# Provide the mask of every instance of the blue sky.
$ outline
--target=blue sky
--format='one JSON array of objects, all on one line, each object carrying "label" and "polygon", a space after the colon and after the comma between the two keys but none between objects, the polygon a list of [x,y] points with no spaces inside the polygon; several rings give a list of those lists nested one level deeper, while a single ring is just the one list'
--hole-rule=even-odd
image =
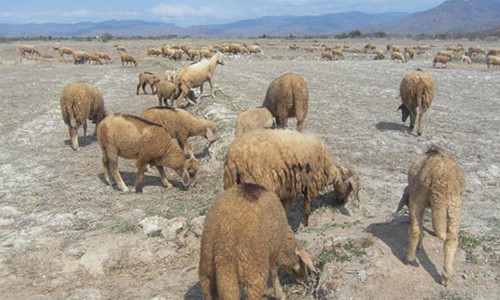
[{"label": "blue sky", "polygon": [[421,0],[415,1],[387,0],[360,0],[346,1],[324,0],[256,0],[248,1],[226,0],[182,0],[170,1],[148,0],[40,0],[36,1],[14,0],[0,0],[0,23],[24,24],[29,23],[75,23],[85,21],[98,22],[96,21],[135,19],[173,23],[179,26],[185,26],[224,23],[266,16],[291,15],[315,15],[353,11],[359,11],[369,13],[402,12],[414,12],[423,11],[435,7],[444,2],[444,0]]}]

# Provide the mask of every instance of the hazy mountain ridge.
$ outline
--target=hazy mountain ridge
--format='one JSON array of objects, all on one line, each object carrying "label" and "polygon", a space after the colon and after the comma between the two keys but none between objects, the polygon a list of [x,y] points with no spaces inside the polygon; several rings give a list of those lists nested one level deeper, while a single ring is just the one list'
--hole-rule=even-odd
[{"label": "hazy mountain ridge", "polygon": [[412,14],[400,13],[370,14],[358,12],[346,12],[313,16],[278,16],[249,19],[225,24],[192,26],[184,28],[170,23],[144,21],[140,20],[127,20],[119,21],[113,20],[101,22],[85,22],[70,24],[47,23],[43,24],[0,24],[0,37],[67,36],[94,36],[109,33],[115,36],[153,36],[172,35],[211,36],[255,36],[264,35],[275,36],[298,35],[331,35],[358,29],[364,32],[382,31],[390,33],[404,34],[437,33],[459,33],[484,30],[500,26],[500,0],[449,0],[436,7],[426,11]]}]

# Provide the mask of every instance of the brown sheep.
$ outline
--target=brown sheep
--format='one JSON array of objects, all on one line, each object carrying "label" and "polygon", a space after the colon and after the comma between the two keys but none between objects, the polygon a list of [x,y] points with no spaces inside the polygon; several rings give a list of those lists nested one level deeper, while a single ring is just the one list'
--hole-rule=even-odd
[{"label": "brown sheep", "polygon": [[393,51],[391,55],[391,60],[399,60],[403,63],[407,62],[406,61],[405,57],[402,53],[394,51]]},{"label": "brown sheep", "polygon": [[207,49],[200,49],[199,54],[201,59],[210,59],[212,55],[212,53]]},{"label": "brown sheep", "polygon": [[409,72],[404,76],[400,84],[400,96],[402,100],[402,104],[399,108],[402,112],[402,121],[406,122],[407,117],[410,116],[410,131],[412,131],[417,121],[417,134],[422,135],[422,119],[423,115],[431,106],[435,93],[435,84],[432,75],[421,70],[417,69]]},{"label": "brown sheep", "polygon": [[345,59],[344,54],[342,50],[334,49],[332,50],[332,54],[334,58],[337,57],[344,59]]},{"label": "brown sheep", "polygon": [[89,63],[91,58],[89,53],[88,53],[84,51],[73,51],[72,57],[73,55],[74,64],[82,64]]},{"label": "brown sheep", "polygon": [[119,188],[125,192],[130,190],[123,181],[118,169],[118,157],[136,160],[137,172],[135,183],[135,189],[136,193],[141,193],[144,174],[149,164],[156,166],[159,172],[163,185],[169,188],[173,187],[166,177],[164,166],[173,169],[182,179],[183,185],[186,187],[195,181],[197,170],[196,160],[184,154],[180,147],[176,144],[163,126],[138,117],[129,115],[114,114],[108,116],[102,121],[98,127],[97,137],[102,155],[102,161],[105,180],[111,185],[111,173]]},{"label": "brown sheep", "polygon": [[113,63],[113,61],[109,55],[110,54],[108,54],[104,52],[97,52],[94,54],[102,60],[102,61],[106,61],[106,63]]},{"label": "brown sheep", "polygon": [[436,66],[438,63],[442,65],[444,69],[445,67],[446,69],[447,63],[451,61],[451,57],[442,55],[436,55],[433,60],[433,67],[436,68]]},{"label": "brown sheep", "polygon": [[[215,75],[215,71],[218,64],[223,65],[223,54],[219,52],[214,55],[211,59],[207,60],[202,60],[198,62],[183,68],[178,73],[176,77],[176,81],[181,81],[184,83],[182,92],[177,100],[182,98],[186,99],[190,90],[199,86],[200,90],[200,95],[195,99],[198,100],[202,96],[203,90],[203,86],[205,82],[209,83],[211,90],[211,94],[212,98],[215,98],[212,81]],[[188,99],[187,99],[190,104],[194,105],[197,104]]]},{"label": "brown sheep", "polygon": [[152,47],[148,47],[147,50],[147,56],[161,56],[162,54],[162,53],[161,49],[156,48]]},{"label": "brown sheep", "polygon": [[284,205],[293,202],[298,194],[304,194],[303,212],[304,216],[304,225],[308,226],[309,222],[311,198],[315,197],[327,186],[333,185],[335,199],[338,203],[345,204],[352,190],[357,198],[359,180],[357,175],[347,167],[337,167],[333,162],[331,154],[323,141],[313,134],[301,133],[293,130],[277,129],[261,129],[248,132],[231,143],[227,150],[224,165],[224,189],[243,183],[253,183],[262,185],[267,189],[276,193]]},{"label": "brown sheep", "polygon": [[381,60],[385,59],[385,52],[384,54],[383,50],[378,50],[375,53],[375,55],[374,59],[377,60]]},{"label": "brown sheep", "polygon": [[120,58],[122,63],[123,64],[121,65],[125,67],[128,63],[129,64],[136,66],[138,65],[138,63],[132,55],[128,53],[121,53]]},{"label": "brown sheep", "polygon": [[19,48],[20,57],[22,58],[26,57],[26,53],[27,54],[33,57],[34,56],[41,56],[40,52],[33,46],[29,45],[20,45]]},{"label": "brown sheep", "polygon": [[285,295],[282,289],[278,276],[277,267],[282,267],[297,280],[306,280],[309,275],[309,271],[316,272],[313,262],[301,243],[296,239],[292,230],[287,222],[286,214],[275,194],[256,184],[241,184],[224,191],[213,203],[206,217],[201,242],[199,270],[199,277],[204,299],[208,300],[215,299],[240,299],[240,285],[247,300],[261,299],[267,286],[269,276],[271,277],[276,299],[285,299]]},{"label": "brown sheep", "polygon": [[204,136],[209,142],[213,142],[217,140],[216,127],[216,123],[211,120],[196,118],[187,111],[182,109],[174,109],[163,107],[154,107],[146,110],[141,114],[141,117],[152,122],[162,125],[170,135],[178,141],[180,147],[193,158],[195,157],[191,146],[188,142],[188,137],[199,136]]},{"label": "brown sheep", "polygon": [[333,60],[333,54],[330,52],[326,52],[322,51],[321,54],[321,59],[332,60]]},{"label": "brown sheep", "polygon": [[170,59],[175,60],[177,61],[182,60],[182,52],[183,54],[182,50],[174,50],[170,56]]},{"label": "brown sheep", "polygon": [[471,58],[470,57],[466,55],[462,55],[460,59],[461,63],[463,63],[472,64]]},{"label": "brown sheep", "polygon": [[138,79],[139,77],[139,82],[136,89],[136,95],[140,94],[139,93],[139,89],[142,87],[144,94],[148,94],[147,93],[145,89],[145,86],[148,85],[150,86],[152,93],[152,94],[156,94],[156,92],[157,86],[160,81],[160,78],[159,78],[154,74],[150,72],[143,72],[139,74]]},{"label": "brown sheep", "polygon": [[[182,87],[183,83],[179,82],[175,83],[167,80],[161,80],[157,86],[157,94],[159,102],[159,106],[162,106],[162,102],[166,107],[170,107],[174,108],[178,106],[175,101],[179,96],[182,91]],[[189,91],[187,98],[191,101],[195,100],[194,92]],[[170,99],[170,104],[169,102]]]},{"label": "brown sheep", "polygon": [[186,54],[188,58],[188,60],[194,61],[195,60],[197,55],[198,55],[198,52],[195,50],[197,49],[189,48],[186,50]]},{"label": "brown sheep", "polygon": [[495,56],[500,56],[500,48],[493,48],[489,50],[486,56],[494,55]]},{"label": "brown sheep", "polygon": [[421,246],[423,235],[423,224],[422,219],[426,208],[430,208],[432,212],[432,223],[434,231],[437,237],[444,241],[444,271],[441,277],[442,284],[447,285],[451,280],[453,272],[453,261],[458,242],[459,225],[462,213],[462,203],[461,196],[465,188],[465,180],[463,172],[451,155],[441,148],[430,144],[425,153],[419,154],[410,167],[408,174],[408,185],[405,189],[398,210],[406,204],[409,208],[410,220],[409,243],[406,262],[416,266],[415,260],[417,248]]},{"label": "brown sheep", "polygon": [[122,45],[114,45],[114,47],[115,47],[117,51],[122,53],[126,52],[126,48]]},{"label": "brown sheep", "polygon": [[101,60],[97,55],[93,54],[89,54],[89,63],[91,64],[95,63],[94,64],[102,65],[103,64]]},{"label": "brown sheep", "polygon": [[57,46],[52,48],[58,52],[62,60],[64,60],[64,55],[71,55],[73,54],[73,50],[71,48],[62,46]]},{"label": "brown sheep", "polygon": [[240,136],[246,132],[257,129],[269,128],[274,126],[274,119],[272,115],[267,108],[263,107],[254,107],[246,110],[240,113],[237,118],[236,123],[236,137]]},{"label": "brown sheep", "polygon": [[103,98],[100,92],[94,87],[86,83],[80,82],[75,82],[66,85],[63,89],[60,96],[60,103],[63,121],[68,126],[72,149],[76,151],[79,147],[77,135],[78,128],[83,125],[84,138],[86,138],[87,125],[86,120],[89,119],[97,126],[106,115]]},{"label": "brown sheep", "polygon": [[277,126],[283,127],[287,126],[289,117],[295,117],[297,120],[297,130],[302,132],[304,128],[304,122],[308,112],[308,88],[304,79],[299,75],[295,73],[285,73],[272,81],[268,87],[263,106],[267,108],[276,119]]},{"label": "brown sheep", "polygon": [[496,66],[500,66],[500,56],[489,55],[486,59],[487,69],[494,68]]}]

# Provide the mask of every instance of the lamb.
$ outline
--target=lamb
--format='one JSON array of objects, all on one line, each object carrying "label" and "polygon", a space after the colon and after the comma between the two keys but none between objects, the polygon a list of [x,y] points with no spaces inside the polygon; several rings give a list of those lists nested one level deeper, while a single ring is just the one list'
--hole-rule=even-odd
[{"label": "lamb", "polygon": [[102,161],[105,180],[111,185],[110,175],[112,174],[119,188],[126,193],[129,189],[123,181],[118,170],[118,157],[129,159],[136,159],[137,173],[135,184],[135,189],[136,193],[143,193],[142,181],[148,164],[154,165],[158,169],[163,185],[171,189],[173,186],[168,180],[164,171],[164,166],[173,169],[182,179],[183,185],[187,187],[194,182],[197,171],[197,165],[196,160],[185,155],[163,126],[132,115],[113,114],[108,116],[102,121],[98,127],[97,136],[102,156]]},{"label": "lamb", "polygon": [[139,81],[136,91],[136,96],[137,94],[138,96],[140,87],[142,87],[144,94],[148,94],[147,93],[144,86],[149,85],[153,94],[157,93],[156,92],[157,86],[160,81],[160,79],[154,74],[150,72],[143,72],[138,75]]},{"label": "lamb", "polygon": [[272,115],[266,107],[254,107],[246,110],[240,113],[237,118],[236,123],[236,137],[239,137],[246,132],[257,129],[265,128],[269,128],[274,126],[274,119]]},{"label": "lamb", "polygon": [[402,104],[399,108],[402,112],[402,121],[406,122],[407,117],[410,116],[410,131],[412,131],[416,120],[417,124],[417,134],[422,135],[422,120],[423,114],[431,107],[435,92],[435,86],[434,79],[431,74],[425,72],[419,69],[409,72],[404,76],[400,84],[400,95],[402,100]]},{"label": "lamb", "polygon": [[436,68],[436,66],[439,62],[444,68],[448,65],[446,64],[451,61],[451,57],[447,56],[440,55],[436,55],[433,60],[433,67]]},{"label": "lamb", "polygon": [[191,158],[195,157],[191,146],[188,142],[188,137],[199,136],[203,136],[212,143],[217,140],[216,127],[216,123],[211,120],[196,118],[187,111],[182,109],[174,109],[162,107],[155,107],[145,110],[140,117],[163,126],[170,135],[178,141],[179,145]]},{"label": "lamb", "polygon": [[471,58],[470,57],[466,55],[462,55],[460,59],[461,63],[463,63],[472,64]]},{"label": "lamb", "polygon": [[61,92],[60,103],[63,121],[68,126],[70,139],[71,139],[72,149],[76,151],[79,147],[77,135],[78,128],[83,125],[84,138],[86,138],[87,125],[86,120],[89,119],[97,126],[106,115],[102,94],[94,87],[89,84],[82,82],[75,82],[66,85]]},{"label": "lamb", "polygon": [[[165,80],[161,80],[157,86],[157,94],[159,102],[159,106],[162,106],[162,103],[164,103],[166,107],[171,107],[175,108],[177,106],[175,101],[182,92],[183,84],[182,82],[175,83],[170,81]],[[189,91],[187,98],[192,101],[195,99],[194,92]],[[169,100],[171,101],[169,104]]]},{"label": "lamb", "polygon": [[296,239],[292,230],[287,222],[286,213],[279,203],[279,199],[275,194],[256,184],[241,184],[224,191],[213,203],[206,217],[202,235],[199,268],[199,279],[203,294],[205,300],[217,299],[217,294],[220,299],[240,299],[240,285],[242,289],[246,299],[262,299],[270,275],[276,299],[286,299],[278,277],[277,267],[282,267],[297,280],[307,280],[310,271],[316,272],[313,262],[301,243]]},{"label": "lamb", "polygon": [[297,130],[302,132],[304,128],[304,121],[307,115],[308,109],[308,88],[304,79],[299,75],[295,73],[285,73],[272,81],[268,87],[263,106],[267,108],[276,119],[277,126],[283,127],[287,126],[289,117],[295,117],[297,120]]},{"label": "lamb", "polygon": [[267,189],[276,193],[284,205],[293,202],[298,194],[304,194],[303,214],[305,227],[309,225],[310,207],[311,198],[317,196],[325,187],[333,185],[334,191],[334,197],[338,203],[345,204],[352,190],[357,199],[359,180],[354,171],[347,167],[338,167],[333,163],[332,156],[323,141],[313,134],[301,133],[293,130],[279,129],[258,129],[246,133],[232,142],[227,149],[224,165],[224,189],[228,189],[235,185],[245,183],[253,183],[261,185]]},{"label": "lamb", "polygon": [[395,51],[393,51],[391,55],[391,60],[399,60],[403,63],[407,62],[406,61],[405,57],[402,53]]},{"label": "lamb", "polygon": [[[202,60],[198,62],[183,68],[178,73],[176,77],[176,81],[180,81],[184,83],[186,88],[184,88],[181,94],[177,100],[183,98],[185,99],[188,94],[189,90],[198,87],[200,88],[200,93],[196,100],[202,97],[204,83],[208,81],[211,89],[211,94],[212,98],[215,98],[212,81],[215,74],[215,69],[218,64],[223,65],[223,56],[219,51],[209,60]],[[195,105],[195,103],[189,100],[188,101],[190,104]]]},{"label": "lamb", "polygon": [[138,65],[137,61],[135,59],[131,54],[127,53],[121,53],[120,57],[121,59],[122,64],[124,67],[128,64],[130,64],[136,66]]},{"label": "lamb", "polygon": [[408,174],[408,185],[405,189],[398,210],[406,204],[409,208],[410,220],[409,243],[406,262],[416,266],[415,259],[417,248],[421,246],[423,235],[422,229],[423,225],[422,219],[425,208],[430,208],[432,212],[432,223],[434,231],[437,237],[444,241],[444,271],[441,277],[441,283],[446,286],[451,280],[453,272],[453,261],[458,242],[459,225],[462,213],[462,204],[461,195],[464,191],[465,181],[463,172],[452,156],[440,147],[430,144],[425,153],[419,154],[410,167]]},{"label": "lamb", "polygon": [[486,58],[487,69],[494,68],[496,66],[500,66],[500,56],[490,55]]}]

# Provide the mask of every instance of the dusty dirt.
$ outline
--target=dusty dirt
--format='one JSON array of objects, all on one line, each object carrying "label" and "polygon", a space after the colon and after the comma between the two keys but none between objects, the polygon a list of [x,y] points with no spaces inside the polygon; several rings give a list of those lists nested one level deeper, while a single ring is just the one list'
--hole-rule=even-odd
[{"label": "dusty dirt", "polygon": [[[225,149],[233,139],[236,116],[241,110],[262,104],[268,83],[284,72],[292,71],[301,74],[308,83],[310,92],[309,114],[306,120],[306,131],[315,133],[326,141],[338,163],[349,165],[357,171],[361,181],[360,202],[351,200],[345,207],[335,207],[327,190],[313,201],[313,211],[308,229],[301,226],[301,198],[287,210],[290,223],[311,254],[320,272],[317,279],[308,285],[300,285],[283,272],[280,277],[289,299],[496,299],[500,291],[499,245],[500,209],[496,202],[500,195],[500,138],[499,133],[500,69],[487,71],[483,58],[477,58],[472,66],[451,62],[446,69],[433,69],[431,61],[434,53],[445,46],[444,41],[378,40],[352,40],[353,47],[361,47],[370,42],[383,49],[386,44],[435,44],[436,48],[405,64],[388,60],[374,61],[371,54],[347,52],[345,61],[320,61],[318,52],[290,51],[287,46],[296,41],[302,45],[343,43],[335,40],[258,40],[265,52],[257,56],[226,57],[224,66],[217,67],[214,99],[205,96],[196,107],[186,107],[193,114],[217,120],[220,139],[212,144],[199,137],[191,138],[200,167],[197,185],[185,190],[176,174],[168,173],[176,188],[169,190],[163,187],[155,169],[145,175],[144,194],[124,193],[104,183],[98,146],[93,135],[84,142],[80,129],[80,152],[71,151],[68,133],[60,115],[59,94],[65,84],[78,80],[89,82],[102,91],[108,111],[138,114],[157,103],[156,95],[135,95],[138,73],[148,70],[160,75],[167,69],[177,69],[189,63],[146,57],[146,46],[159,46],[163,43],[191,44],[196,47],[224,42],[210,39],[118,41],[139,59],[139,67],[122,67],[112,43],[91,42],[32,42],[44,54],[58,55],[51,47],[57,44],[91,52],[99,50],[110,53],[116,62],[109,65],[78,65],[58,59],[18,59],[17,49],[20,43],[0,44],[1,101],[0,128],[0,299],[201,299],[197,273],[200,235],[204,216],[215,198],[222,190],[222,167]],[[438,283],[443,264],[442,242],[435,237],[427,216],[423,250],[418,251],[418,268],[403,264],[407,246],[408,215],[393,216],[406,182],[406,172],[415,155],[432,142],[454,154],[466,174],[467,188],[463,198],[463,219],[461,225],[461,249],[456,253],[454,281],[446,288]],[[437,91],[433,106],[424,116],[422,137],[408,132],[408,125],[401,122],[398,94],[399,84],[406,71],[421,68],[435,76]],[[120,160],[119,167],[126,184],[133,185],[135,174],[134,161]],[[446,41],[447,45],[462,42],[466,47],[479,43],[486,49],[499,46],[500,41]],[[270,288],[264,297],[274,299]]]}]

